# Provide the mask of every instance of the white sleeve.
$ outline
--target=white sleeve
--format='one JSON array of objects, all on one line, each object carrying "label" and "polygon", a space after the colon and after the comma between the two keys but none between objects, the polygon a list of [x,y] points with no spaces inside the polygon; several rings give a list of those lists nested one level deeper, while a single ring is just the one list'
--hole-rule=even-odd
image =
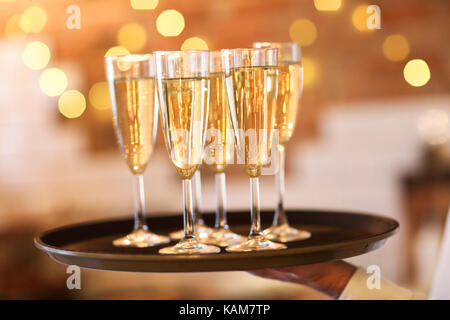
[{"label": "white sleeve", "polygon": [[367,285],[367,281],[371,274],[367,274],[364,269],[358,268],[346,286],[338,299],[341,300],[423,300],[427,298],[424,295],[415,293],[405,288],[398,286],[391,282],[383,279],[380,280],[380,289],[369,289]]},{"label": "white sleeve", "polygon": [[446,224],[444,235],[441,246],[439,262],[435,273],[433,285],[430,294],[430,299],[435,300],[441,300],[450,299],[450,278],[448,275],[448,271],[450,267],[450,209],[447,215]]}]

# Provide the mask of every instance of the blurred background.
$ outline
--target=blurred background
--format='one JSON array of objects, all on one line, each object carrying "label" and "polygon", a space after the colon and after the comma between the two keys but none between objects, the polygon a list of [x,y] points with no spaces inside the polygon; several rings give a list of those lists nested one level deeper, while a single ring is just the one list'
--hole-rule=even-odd
[{"label": "blurred background", "polygon": [[[379,250],[350,260],[363,266],[379,264],[383,276],[412,289],[428,292],[433,277],[443,227],[450,199],[450,3],[446,0],[373,1],[347,0],[55,0],[0,0],[0,298],[49,298],[226,299],[230,298],[309,299],[326,297],[304,287],[260,279],[243,272],[191,274],[143,274],[82,270],[82,289],[69,291],[66,286],[66,267],[53,261],[33,246],[32,238],[43,230],[76,222],[132,215],[132,176],[118,151],[112,126],[110,105],[102,59],[106,55],[164,50],[247,47],[254,41],[297,41],[302,47],[304,74],[304,91],[295,134],[287,148],[287,208],[314,208],[371,212],[392,217],[400,222],[401,230]],[[157,145],[145,175],[149,216],[181,212],[181,185],[159,134]],[[248,179],[239,167],[228,171],[228,205],[230,209],[249,208]],[[203,211],[215,208],[213,173],[202,167]],[[264,208],[273,208],[275,201],[274,176],[263,176],[261,201]],[[379,5],[381,20],[380,29],[368,30],[366,23],[371,15],[366,12],[368,5]]]}]

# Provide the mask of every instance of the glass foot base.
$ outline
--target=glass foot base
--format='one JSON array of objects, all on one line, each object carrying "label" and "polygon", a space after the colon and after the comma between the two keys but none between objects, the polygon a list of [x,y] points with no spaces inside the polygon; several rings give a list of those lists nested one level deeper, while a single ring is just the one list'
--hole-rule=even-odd
[{"label": "glass foot base", "polygon": [[307,239],[311,237],[311,233],[305,230],[297,229],[292,227],[287,224],[282,224],[284,225],[274,226],[270,227],[264,230],[263,233],[266,238],[270,240],[286,243],[287,242],[303,240]]},{"label": "glass foot base", "polygon": [[250,237],[244,242],[239,244],[227,247],[225,251],[232,252],[244,252],[255,251],[270,250],[274,250],[287,249],[286,245],[279,243],[273,242],[267,239],[263,235]]},{"label": "glass foot base", "polygon": [[175,255],[178,254],[182,255],[191,254],[215,254],[220,252],[220,248],[215,246],[211,245],[204,244],[195,239],[183,239],[179,242],[173,246],[160,249],[159,252],[161,254],[167,254],[167,255],[171,254]]},{"label": "glass foot base", "polygon": [[124,237],[117,239],[113,241],[113,245],[119,247],[134,247],[141,248],[150,247],[170,242],[169,238],[165,236],[158,235],[144,229],[136,229],[129,234]]},{"label": "glass foot base", "polygon": [[[195,233],[196,238],[201,241],[205,240],[214,230],[215,229],[206,226],[206,225],[200,223],[196,223],[194,227]],[[176,231],[169,234],[169,237],[173,240],[181,240],[184,236],[184,230],[182,229],[177,231]]]},{"label": "glass foot base", "polygon": [[229,230],[228,228],[220,228],[218,229],[213,229],[213,232],[204,240],[202,240],[202,242],[215,245],[222,247],[226,247],[244,242],[246,238]]}]

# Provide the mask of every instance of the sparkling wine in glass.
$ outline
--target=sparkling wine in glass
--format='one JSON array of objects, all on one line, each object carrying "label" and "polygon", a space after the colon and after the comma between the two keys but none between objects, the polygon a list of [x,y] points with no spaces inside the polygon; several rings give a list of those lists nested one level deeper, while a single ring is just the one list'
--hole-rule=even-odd
[{"label": "sparkling wine in glass", "polygon": [[182,180],[183,194],[183,203],[184,233],[183,237],[176,245],[158,250],[162,254],[211,254],[221,252],[218,247],[201,243],[195,236],[192,178],[201,165],[204,145],[209,104],[209,89],[210,85],[209,72],[209,51],[161,51],[155,52],[156,76],[163,134],[169,156],[178,174]]},{"label": "sparkling wine in glass", "polygon": [[274,132],[275,112],[277,92],[278,74],[277,49],[269,48],[260,49],[244,49],[222,50],[223,60],[226,75],[225,79],[232,125],[235,132],[238,154],[243,158],[244,170],[250,178],[251,200],[251,229],[247,241],[225,248],[230,252],[239,252],[284,249],[285,245],[271,241],[264,236],[261,230],[260,215],[259,186],[259,177],[264,166],[270,162],[272,142]]},{"label": "sparkling wine in glass", "polygon": [[205,149],[205,161],[215,173],[215,183],[217,200],[216,209],[216,216],[215,227],[212,233],[203,241],[207,243],[214,244],[223,247],[243,242],[245,239],[241,236],[231,231],[228,225],[226,207],[226,179],[225,172],[228,165],[233,161],[234,151],[234,138],[228,106],[225,84],[225,74],[222,65],[222,55],[220,51],[210,51],[210,97],[209,112],[206,141],[207,145]]},{"label": "sparkling wine in glass", "polygon": [[285,181],[285,148],[294,131],[297,112],[299,106],[302,89],[303,70],[301,64],[301,59],[300,48],[296,43],[262,42],[257,42],[252,45],[256,48],[278,48],[278,53],[279,69],[277,102],[276,110],[275,127],[279,133],[278,158],[278,169],[276,174],[277,202],[274,218],[272,226],[264,231],[264,235],[269,239],[281,242],[287,242],[307,239],[312,235],[308,231],[290,226],[287,217],[284,207]]},{"label": "sparkling wine in glass", "polygon": [[105,58],[105,65],[113,112],[113,122],[119,147],[134,177],[135,222],[133,231],[129,234],[113,241],[113,245],[123,247],[148,247],[170,242],[169,238],[149,232],[145,219],[145,200],[143,174],[153,150],[156,135],[158,108],[155,104],[155,72],[153,55],[140,55],[112,56]]}]

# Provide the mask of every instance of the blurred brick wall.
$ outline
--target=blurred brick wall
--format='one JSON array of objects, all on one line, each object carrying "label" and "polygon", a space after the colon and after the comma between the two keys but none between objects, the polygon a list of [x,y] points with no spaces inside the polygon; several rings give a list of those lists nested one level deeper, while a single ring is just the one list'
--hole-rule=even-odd
[{"label": "blurred brick wall", "polygon": [[[450,23],[448,18],[450,11],[450,2],[446,0],[371,1],[343,0],[341,8],[335,12],[320,12],[315,8],[313,0],[165,0],[161,0],[155,10],[137,11],[132,9],[128,0],[35,1],[21,0],[14,3],[2,3],[0,13],[0,28],[4,28],[7,18],[13,14],[22,12],[28,5],[39,5],[48,11],[48,23],[42,33],[53,41],[52,57],[64,61],[76,61],[82,68],[85,78],[85,88],[80,88],[86,96],[91,85],[104,79],[103,56],[107,49],[117,44],[116,39],[117,32],[121,26],[129,22],[139,22],[147,29],[148,41],[143,51],[179,49],[184,40],[192,36],[199,36],[207,41],[211,49],[249,46],[254,41],[260,40],[279,41],[289,41],[289,25],[297,18],[307,18],[317,26],[317,38],[313,44],[303,49],[303,55],[314,61],[318,71],[317,83],[305,88],[302,109],[298,116],[298,128],[294,138],[314,136],[316,119],[321,109],[331,102],[411,95],[437,94],[450,91]],[[67,121],[86,126],[92,134],[92,148],[97,149],[115,145],[108,111],[99,112],[89,107],[81,118]],[[361,33],[352,26],[351,18],[354,8],[361,4],[378,4],[381,9],[381,30]],[[184,15],[186,27],[178,37],[164,37],[157,32],[155,22],[158,14],[167,9],[176,9]],[[405,82],[402,71],[406,61],[414,58],[421,58],[426,60],[431,70],[431,81],[423,87],[415,88]],[[382,51],[383,40],[392,33],[400,33],[410,41],[410,52],[405,61],[391,62],[384,57]],[[81,7],[82,21],[82,30],[69,30],[64,26],[68,15],[64,12],[69,4],[77,4]]]}]

